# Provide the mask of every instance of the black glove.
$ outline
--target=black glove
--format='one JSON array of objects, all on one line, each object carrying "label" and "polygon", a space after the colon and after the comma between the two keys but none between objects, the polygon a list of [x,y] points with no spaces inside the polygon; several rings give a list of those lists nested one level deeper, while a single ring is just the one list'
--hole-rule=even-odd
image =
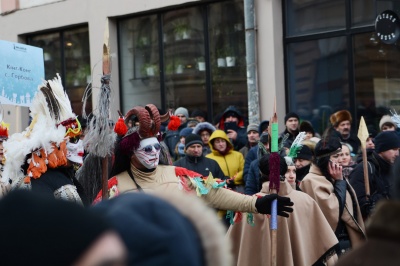
[{"label": "black glove", "polygon": [[236,187],[236,185],[234,183],[234,179],[230,178],[232,179],[226,179],[226,184],[227,188],[234,190]]},{"label": "black glove", "polygon": [[289,217],[289,213],[293,212],[293,208],[290,207],[294,205],[294,203],[287,197],[283,197],[279,196],[276,194],[270,194],[257,199],[255,205],[256,208],[259,213],[264,214],[271,214],[271,205],[273,200],[277,198],[277,214],[284,217]]},{"label": "black glove", "polygon": [[369,196],[367,196],[367,198],[364,204],[360,207],[363,216],[366,217],[370,216],[372,212],[375,207],[375,201]]}]

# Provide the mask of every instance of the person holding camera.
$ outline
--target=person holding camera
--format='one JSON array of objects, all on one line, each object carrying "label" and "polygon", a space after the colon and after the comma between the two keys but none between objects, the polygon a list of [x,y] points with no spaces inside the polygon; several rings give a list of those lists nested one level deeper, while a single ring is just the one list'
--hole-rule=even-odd
[{"label": "person holding camera", "polygon": [[233,145],[234,151],[238,151],[246,145],[247,139],[247,131],[245,127],[244,119],[240,111],[234,106],[229,106],[224,112],[220,120],[219,125],[219,129],[224,130],[228,138]]}]

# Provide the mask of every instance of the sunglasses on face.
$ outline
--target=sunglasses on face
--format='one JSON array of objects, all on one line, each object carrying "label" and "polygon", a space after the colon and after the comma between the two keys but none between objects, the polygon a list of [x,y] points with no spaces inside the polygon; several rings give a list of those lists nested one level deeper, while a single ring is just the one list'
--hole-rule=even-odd
[{"label": "sunglasses on face", "polygon": [[141,151],[142,149],[145,153],[150,154],[153,150],[153,146],[155,150],[158,151],[161,149],[161,145],[157,143],[157,144],[152,145],[148,145],[142,148]]}]

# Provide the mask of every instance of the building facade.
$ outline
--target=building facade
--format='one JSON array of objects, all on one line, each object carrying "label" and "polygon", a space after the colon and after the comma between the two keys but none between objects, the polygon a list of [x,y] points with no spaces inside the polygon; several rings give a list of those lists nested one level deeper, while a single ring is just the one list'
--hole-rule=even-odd
[{"label": "building facade", "polygon": [[[391,109],[397,110],[400,98],[398,87],[400,78],[398,42],[384,43],[373,27],[377,16],[387,9],[399,14],[399,1],[345,0],[318,1],[314,0],[294,0],[276,1],[254,0],[250,5],[254,7],[255,23],[255,73],[251,72],[246,57],[249,48],[246,44],[246,35],[252,30],[245,21],[249,11],[244,8],[250,3],[246,0],[205,1],[151,0],[116,0],[66,0],[62,1],[40,0],[1,0],[0,25],[9,25],[0,31],[0,39],[43,47],[46,79],[54,77],[56,73],[60,73],[76,114],[82,114],[82,97],[88,83],[93,82],[92,101],[86,108],[87,113],[95,109],[100,85],[102,46],[106,24],[109,28],[110,46],[112,57],[112,118],[117,119],[117,109],[124,113],[135,105],[154,103],[163,111],[184,106],[191,111],[198,109],[206,111],[210,122],[229,105],[236,105],[250,121],[255,118],[262,120],[269,119],[272,115],[275,99],[281,129],[283,129],[283,118],[286,112],[295,111],[304,119],[311,121],[317,131],[321,133],[329,123],[329,115],[339,109],[347,109],[357,118],[363,115],[370,126],[376,127],[380,117]],[[13,115],[27,117],[27,110],[9,106],[10,120]],[[23,119],[13,130],[18,131],[27,126],[27,119]],[[248,87],[255,84],[257,91],[249,91]]]}]

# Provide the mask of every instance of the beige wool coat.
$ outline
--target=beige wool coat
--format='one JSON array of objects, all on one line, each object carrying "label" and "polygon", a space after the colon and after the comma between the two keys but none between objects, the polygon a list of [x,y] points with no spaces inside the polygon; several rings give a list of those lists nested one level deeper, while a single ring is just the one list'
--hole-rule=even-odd
[{"label": "beige wool coat", "polygon": [[[293,211],[288,218],[278,216],[277,242],[277,265],[292,266],[308,266],[312,265],[321,258],[323,258],[328,261],[328,265],[333,265],[337,261],[337,257],[334,248],[338,241],[320,209],[314,200],[305,193],[293,189],[287,181],[281,183],[279,195],[289,197],[294,202]],[[226,236],[233,247],[232,251],[236,265],[241,265],[245,266],[250,265],[255,266],[260,265],[271,265],[271,242],[270,219],[268,215],[254,214],[254,226],[249,225],[244,218],[240,221],[230,226]],[[263,184],[262,195],[267,194],[269,183],[267,182]]]},{"label": "beige wool coat", "polygon": [[[339,219],[339,202],[334,191],[334,185],[324,176],[322,174],[319,168],[313,164],[310,168],[309,174],[305,176],[300,185],[300,189],[312,197],[316,202],[322,211],[331,227],[334,233],[338,225]],[[348,191],[346,191],[346,200],[343,212],[340,218],[345,224],[351,243],[353,249],[364,242],[366,237],[363,219],[359,207],[356,195],[350,184],[346,181],[354,195],[356,210],[353,209],[353,201]]]}]

